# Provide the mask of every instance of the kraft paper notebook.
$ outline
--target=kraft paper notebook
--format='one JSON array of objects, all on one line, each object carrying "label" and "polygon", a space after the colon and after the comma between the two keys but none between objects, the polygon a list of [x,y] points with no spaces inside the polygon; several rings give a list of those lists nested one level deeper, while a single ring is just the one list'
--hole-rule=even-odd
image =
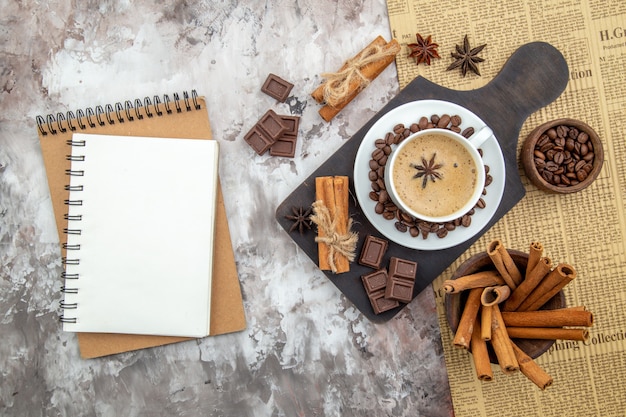
[{"label": "kraft paper notebook", "polygon": [[[143,137],[166,138],[211,139],[210,123],[204,99],[196,95],[194,90],[190,97],[186,92],[181,100],[175,93],[173,100],[168,97],[130,101],[88,109],[37,118],[40,139],[60,241],[64,244],[61,250],[64,259],[72,259],[67,250],[67,236],[63,231],[71,228],[68,224],[68,206],[65,201],[71,201],[66,172],[71,169],[71,141],[74,133]],[[243,330],[246,326],[240,287],[229,233],[224,204],[218,180],[216,189],[214,247],[210,304],[210,336]],[[90,358],[187,340],[189,337],[116,333],[101,333],[79,332],[78,339],[82,357]],[[124,231],[118,231],[121,240]]]}]

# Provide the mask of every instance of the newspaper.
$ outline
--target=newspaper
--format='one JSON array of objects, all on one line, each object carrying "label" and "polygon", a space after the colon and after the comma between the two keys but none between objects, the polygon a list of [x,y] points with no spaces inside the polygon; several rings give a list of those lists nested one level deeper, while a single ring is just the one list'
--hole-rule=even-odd
[{"label": "newspaper", "polygon": [[[456,417],[517,416],[585,416],[626,417],[626,230],[626,75],[626,1],[620,0],[543,0],[527,0],[500,2],[464,1],[386,0],[392,34],[403,46],[397,58],[397,69],[401,88],[420,75],[442,86],[459,90],[475,89],[484,85],[495,76],[510,55],[520,46],[531,41],[544,41],[553,45],[565,56],[570,72],[569,83],[563,94],[553,103],[531,115],[522,126],[518,146],[518,156],[522,141],[533,128],[546,121],[564,117],[582,120],[597,131],[603,142],[605,153],[604,167],[598,179],[588,189],[569,195],[555,195],[546,193],[534,187],[519,169],[528,195],[470,248],[433,283],[454,408]],[[575,266],[578,276],[565,290],[567,305],[584,305],[595,314],[588,342],[557,341],[552,349],[536,360],[553,378],[555,383],[543,392],[520,373],[505,375],[494,365],[494,381],[482,383],[476,379],[470,354],[452,347],[452,334],[445,318],[441,285],[466,258],[484,250],[492,239],[501,239],[509,248],[527,251],[532,240],[542,242],[545,254],[555,262],[566,262]],[[463,78],[459,70],[445,71],[453,59],[450,55],[456,45],[462,45],[466,33],[472,47],[488,44],[479,55],[486,60],[478,65],[481,77],[470,72]],[[440,59],[435,59],[430,66],[416,64],[408,55],[407,43],[415,42],[416,32],[425,37],[432,34],[432,41],[439,44]]]}]

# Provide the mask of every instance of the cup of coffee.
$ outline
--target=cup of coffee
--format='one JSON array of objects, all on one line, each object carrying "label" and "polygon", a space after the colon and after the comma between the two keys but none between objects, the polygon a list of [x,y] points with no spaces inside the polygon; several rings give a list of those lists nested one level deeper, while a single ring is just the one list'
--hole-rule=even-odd
[{"label": "cup of coffee", "polygon": [[385,187],[392,201],[402,210],[419,219],[430,222],[443,223],[461,217],[473,208],[481,196],[485,182],[485,168],[478,149],[483,142],[494,135],[491,129],[486,126],[468,139],[450,130],[436,128],[419,131],[403,140],[392,152],[385,168]]}]

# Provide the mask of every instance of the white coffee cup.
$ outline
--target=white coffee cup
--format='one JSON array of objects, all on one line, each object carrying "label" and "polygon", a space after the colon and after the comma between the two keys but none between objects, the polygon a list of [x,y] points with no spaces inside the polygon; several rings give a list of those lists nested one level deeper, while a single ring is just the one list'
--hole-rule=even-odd
[{"label": "white coffee cup", "polygon": [[461,217],[473,208],[481,196],[485,182],[485,166],[477,149],[494,133],[486,126],[468,138],[447,129],[428,129],[417,132],[406,138],[392,151],[385,167],[385,187],[393,203],[400,209],[416,218],[429,222],[444,223]]}]

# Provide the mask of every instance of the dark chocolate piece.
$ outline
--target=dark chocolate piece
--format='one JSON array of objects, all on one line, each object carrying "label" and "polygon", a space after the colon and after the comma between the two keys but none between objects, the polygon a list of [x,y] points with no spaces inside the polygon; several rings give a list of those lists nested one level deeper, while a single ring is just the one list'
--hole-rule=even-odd
[{"label": "dark chocolate piece", "polygon": [[244,136],[244,139],[255,151],[258,155],[262,155],[276,142],[269,137],[268,137],[262,129],[261,130],[257,124]]},{"label": "dark chocolate piece", "polygon": [[257,123],[257,126],[265,132],[272,140],[272,141],[276,141],[281,135],[287,131],[287,127],[283,123],[281,117],[277,115],[274,111],[270,109],[263,115]]},{"label": "dark chocolate piece", "polygon": [[398,301],[385,298],[385,290],[380,290],[375,292],[368,295],[371,304],[375,314],[379,314],[386,311],[390,310],[399,306],[399,302]]},{"label": "dark chocolate piece", "polygon": [[405,303],[409,303],[412,299],[417,266],[416,262],[395,257],[391,257],[389,267],[388,279],[386,284],[385,297]]},{"label": "dark chocolate piece", "polygon": [[383,269],[361,276],[362,281],[366,291],[369,294],[379,290],[385,289],[387,282],[388,275],[386,270]]},{"label": "dark chocolate piece", "polygon": [[293,115],[278,115],[281,119],[283,126],[284,124],[287,128],[283,135],[288,135],[297,136],[298,132],[300,117]]},{"label": "dark chocolate piece", "polygon": [[384,255],[388,247],[388,241],[371,235],[367,235],[363,246],[359,260],[359,264],[370,267],[375,269],[379,269]]},{"label": "dark chocolate piece", "polygon": [[413,295],[414,281],[389,277],[385,289],[385,298],[405,303],[409,303],[412,299]]},{"label": "dark chocolate piece", "polygon": [[287,135],[282,135],[270,148],[270,156],[276,156],[293,158],[295,155],[296,146],[296,142],[297,138],[295,136]]},{"label": "dark chocolate piece", "polygon": [[389,276],[393,276],[395,278],[414,280],[416,275],[417,264],[416,262],[398,258],[393,256],[390,260],[389,269]]},{"label": "dark chocolate piece", "polygon": [[270,73],[262,86],[261,91],[281,102],[285,102],[291,91],[293,87],[291,83],[274,74]]}]

